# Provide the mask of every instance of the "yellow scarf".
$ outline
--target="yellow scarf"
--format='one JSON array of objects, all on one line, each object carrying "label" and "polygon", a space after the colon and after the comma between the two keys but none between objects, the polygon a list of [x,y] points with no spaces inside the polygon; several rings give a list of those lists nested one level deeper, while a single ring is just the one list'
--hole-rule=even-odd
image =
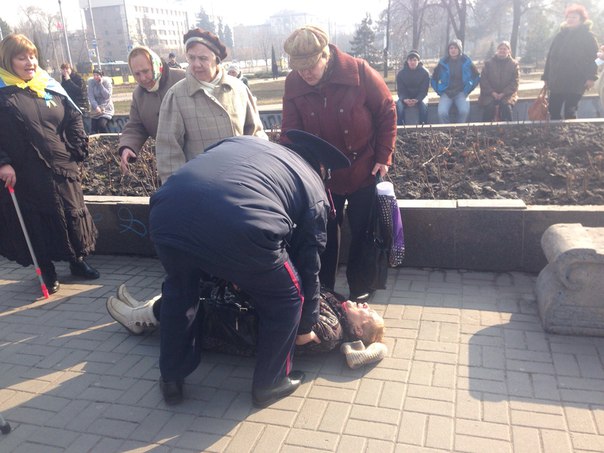
[{"label": "yellow scarf", "polygon": [[47,94],[45,90],[48,85],[50,77],[48,73],[38,68],[35,73],[34,77],[29,81],[25,81],[2,68],[0,68],[0,77],[7,86],[16,86],[22,89],[30,88],[34,92],[41,98],[46,98]]}]

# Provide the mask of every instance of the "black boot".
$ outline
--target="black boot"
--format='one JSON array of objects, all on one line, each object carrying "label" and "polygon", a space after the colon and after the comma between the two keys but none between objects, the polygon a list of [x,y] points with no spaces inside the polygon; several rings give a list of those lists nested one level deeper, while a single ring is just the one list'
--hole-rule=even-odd
[{"label": "black boot", "polygon": [[49,294],[55,294],[60,288],[60,284],[58,280],[55,268],[53,262],[43,264],[39,266],[42,273],[42,277]]},{"label": "black boot", "polygon": [[166,381],[160,376],[159,382],[159,386],[165,402],[169,405],[173,405],[181,403],[183,400],[183,381]]},{"label": "black boot", "polygon": [[91,280],[100,278],[100,273],[86,262],[82,257],[70,261],[70,265],[71,275]]},{"label": "black boot", "polygon": [[278,384],[272,387],[263,389],[252,389],[252,398],[254,406],[264,408],[281,399],[291,394],[304,382],[305,375],[302,371],[290,371],[290,374],[282,379]]}]

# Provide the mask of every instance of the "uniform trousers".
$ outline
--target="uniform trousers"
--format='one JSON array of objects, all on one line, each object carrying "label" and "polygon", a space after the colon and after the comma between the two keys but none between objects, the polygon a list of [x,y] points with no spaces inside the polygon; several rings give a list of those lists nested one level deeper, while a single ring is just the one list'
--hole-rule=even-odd
[{"label": "uniform trousers", "polygon": [[[199,365],[201,356],[201,316],[197,316],[199,310],[200,280],[211,275],[235,283],[249,296],[256,309],[258,317],[258,336],[255,369],[253,379],[253,389],[269,388],[279,383],[291,370],[296,337],[303,303],[301,283],[296,270],[288,258],[284,264],[265,271],[259,271],[251,263],[249,271],[237,271],[216,266],[208,266],[206,262],[189,253],[172,247],[155,244],[156,251],[167,274],[162,287],[162,300],[160,312],[160,372],[165,381],[181,381]],[[245,263],[245,254],[239,258]]]}]

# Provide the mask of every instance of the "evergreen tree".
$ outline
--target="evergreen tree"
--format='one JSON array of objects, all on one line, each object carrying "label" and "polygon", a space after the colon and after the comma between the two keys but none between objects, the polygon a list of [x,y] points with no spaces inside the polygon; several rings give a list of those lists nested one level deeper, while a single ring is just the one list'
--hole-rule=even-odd
[{"label": "evergreen tree", "polygon": [[222,21],[222,17],[218,17],[217,34],[218,38],[224,43],[224,26]]},{"label": "evergreen tree", "polygon": [[350,41],[351,47],[351,55],[365,59],[369,64],[374,65],[379,61],[379,52],[375,47],[374,43],[376,35],[370,14],[367,14],[355,31],[352,40]]},{"label": "evergreen tree", "polygon": [[2,37],[5,37],[12,32],[10,27],[7,22],[0,18],[0,28]]},{"label": "evergreen tree", "polygon": [[233,48],[234,44],[233,39],[233,33],[229,25],[227,23],[224,28],[224,38],[223,43],[224,43],[226,47]]},{"label": "evergreen tree", "polygon": [[206,12],[204,8],[200,6],[200,9],[196,16],[197,20],[196,26],[210,32],[216,33],[216,28],[214,23]]}]

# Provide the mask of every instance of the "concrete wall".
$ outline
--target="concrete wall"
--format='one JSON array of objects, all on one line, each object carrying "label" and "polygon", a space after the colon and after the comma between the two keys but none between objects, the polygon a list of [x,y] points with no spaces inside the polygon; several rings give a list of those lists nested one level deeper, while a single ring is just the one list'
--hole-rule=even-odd
[{"label": "concrete wall", "polygon": [[[547,263],[540,246],[541,235],[551,225],[557,223],[578,223],[592,227],[604,227],[604,206],[527,206],[520,200],[400,200],[399,205],[403,219],[406,244],[406,256],[403,267],[426,267],[477,270],[506,272],[511,271],[539,272]],[[129,254],[150,256],[154,254],[148,231],[148,197],[111,197],[85,196],[87,205],[93,216],[100,233],[97,248],[97,254]],[[348,238],[344,230],[343,244],[348,244]],[[343,263],[347,256],[343,253]]]}]

